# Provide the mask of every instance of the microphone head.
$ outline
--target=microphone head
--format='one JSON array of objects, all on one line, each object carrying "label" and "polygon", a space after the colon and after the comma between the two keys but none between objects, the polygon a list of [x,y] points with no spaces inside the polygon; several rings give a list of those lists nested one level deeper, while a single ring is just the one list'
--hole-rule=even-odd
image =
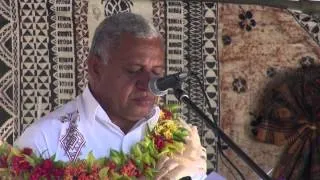
[{"label": "microphone head", "polygon": [[148,87],[151,93],[156,96],[163,96],[167,94],[168,92],[168,90],[166,90],[162,91],[158,89],[157,84],[157,80],[160,78],[155,77],[151,79],[148,83]]}]

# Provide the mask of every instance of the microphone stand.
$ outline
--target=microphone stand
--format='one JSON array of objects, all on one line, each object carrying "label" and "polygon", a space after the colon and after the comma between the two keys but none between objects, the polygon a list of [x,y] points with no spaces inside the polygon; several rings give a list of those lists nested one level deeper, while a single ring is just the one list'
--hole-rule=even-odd
[{"label": "microphone stand", "polygon": [[214,124],[212,120],[201,111],[189,98],[184,92],[182,89],[178,88],[174,88],[174,94],[177,99],[183,102],[189,107],[195,111],[207,124],[214,132],[214,133],[222,139],[225,143],[229,145],[229,146],[242,160],[246,162],[249,167],[264,180],[271,180],[271,179],[258,165],[235,144],[221,129]]}]

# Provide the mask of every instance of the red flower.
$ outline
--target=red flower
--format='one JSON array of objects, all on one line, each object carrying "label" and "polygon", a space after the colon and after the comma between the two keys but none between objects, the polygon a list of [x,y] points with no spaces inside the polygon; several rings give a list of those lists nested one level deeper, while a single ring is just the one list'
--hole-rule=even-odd
[{"label": "red flower", "polygon": [[97,174],[87,174],[89,175],[85,174],[81,174],[77,179],[78,180],[95,180],[99,179],[99,175]]},{"label": "red flower", "polygon": [[0,156],[0,168],[7,168],[8,166],[8,161],[7,163],[8,157],[7,155],[2,155],[4,156]]},{"label": "red flower", "polygon": [[76,179],[81,180],[95,180],[99,179],[99,168],[96,166],[92,166],[90,172],[87,172],[80,174],[80,176]]},{"label": "red flower", "polygon": [[30,148],[24,148],[22,151],[23,154],[30,156],[33,152],[34,151]]},{"label": "red flower", "polygon": [[27,162],[23,156],[13,156],[12,159],[12,165],[13,173],[16,175],[21,175],[19,174],[25,171],[29,171],[32,167],[28,161]]},{"label": "red flower", "polygon": [[116,162],[114,162],[110,160],[109,162],[108,160],[107,167],[111,170],[117,169],[115,168],[117,167],[115,163]]},{"label": "red flower", "polygon": [[70,165],[66,167],[64,173],[66,177],[65,179],[73,179],[75,177],[79,177],[81,174],[86,172],[85,170],[85,166],[84,164],[80,164],[76,166]]},{"label": "red flower", "polygon": [[162,110],[164,114],[164,119],[166,120],[174,118],[173,117],[173,113],[165,109]]},{"label": "red flower", "polygon": [[42,178],[42,177],[47,179],[51,179],[52,176],[56,178],[57,179],[59,179],[59,177],[62,177],[64,173],[63,169],[59,168],[55,168],[51,159],[44,159],[43,162],[36,167],[34,169],[31,173],[30,175],[30,179],[34,180]]},{"label": "red flower", "polygon": [[141,174],[140,173],[136,166],[133,162],[132,160],[129,160],[121,169],[120,171],[122,175],[126,175],[130,177],[133,176],[137,177]]},{"label": "red flower", "polygon": [[41,175],[38,173],[32,173],[30,176],[30,180],[36,180],[40,179]]},{"label": "red flower", "polygon": [[163,137],[156,135],[152,136],[154,137],[154,142],[156,146],[157,149],[160,150],[165,146],[165,139]]},{"label": "red flower", "polygon": [[43,169],[48,170],[49,170],[53,167],[53,163],[51,159],[45,159],[42,163],[42,165]]},{"label": "red flower", "polygon": [[64,174],[64,169],[62,168],[54,168],[52,171],[52,175],[55,177],[62,177]]}]

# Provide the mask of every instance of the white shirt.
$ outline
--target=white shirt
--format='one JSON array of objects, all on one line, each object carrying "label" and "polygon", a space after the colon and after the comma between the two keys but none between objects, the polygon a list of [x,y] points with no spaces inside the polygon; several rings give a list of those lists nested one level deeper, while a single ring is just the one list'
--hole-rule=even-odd
[{"label": "white shirt", "polygon": [[[117,150],[121,150],[125,153],[131,152],[130,151],[131,146],[142,140],[148,127],[148,123],[151,126],[156,123],[159,117],[160,111],[159,107],[155,106],[149,117],[139,120],[136,124],[127,134],[123,133],[121,129],[111,121],[109,117],[90,92],[89,88],[85,88],[84,92],[74,100],[68,103],[62,107],[35,122],[29,127],[25,131],[17,140],[15,144],[18,148],[28,147],[33,149],[37,155],[42,155],[45,157],[49,157],[56,154],[56,160],[68,161],[77,159],[76,158],[84,159],[91,150],[96,158],[108,156],[111,149]],[[74,123],[76,127],[72,129],[72,120],[77,121]]]},{"label": "white shirt", "polygon": [[[36,154],[46,158],[56,155],[55,160],[70,161],[77,159],[85,159],[90,150],[96,158],[104,157],[108,157],[111,149],[119,151],[121,150],[125,153],[129,153],[132,146],[143,139],[147,128],[152,128],[158,121],[160,114],[160,110],[158,106],[155,106],[149,116],[138,121],[134,126],[127,134],[123,133],[121,129],[111,121],[109,117],[96,100],[91,93],[88,87],[85,88],[83,93],[74,100],[36,121],[26,129],[22,135],[16,140],[15,145],[20,148],[28,147],[33,149]],[[191,179],[203,179],[206,175],[196,175]]]}]

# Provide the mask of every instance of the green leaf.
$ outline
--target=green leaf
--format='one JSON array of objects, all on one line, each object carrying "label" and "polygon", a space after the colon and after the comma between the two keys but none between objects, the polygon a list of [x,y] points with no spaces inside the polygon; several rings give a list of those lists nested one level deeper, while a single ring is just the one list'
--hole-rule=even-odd
[{"label": "green leaf", "polygon": [[118,152],[114,150],[110,150],[110,157],[112,161],[114,161],[117,166],[120,165],[121,165],[121,158]]},{"label": "green leaf", "polygon": [[152,178],[153,180],[155,175],[158,171],[156,169],[152,168],[148,168],[144,171],[145,177],[146,175],[146,178],[151,180]]},{"label": "green leaf", "polygon": [[141,145],[145,148],[147,149],[150,144],[154,144],[153,143],[150,137],[146,137],[144,140],[144,141],[141,142]]},{"label": "green leaf", "polygon": [[171,152],[170,148],[167,146],[166,146],[161,150],[161,154],[160,152],[158,156],[160,158],[161,157],[165,155],[166,155]]},{"label": "green leaf", "polygon": [[173,143],[169,144],[168,145],[168,146],[172,153],[173,152],[177,152],[181,151],[184,147],[184,144],[180,142],[174,141]]},{"label": "green leaf", "polygon": [[7,142],[4,142],[4,143],[0,145],[0,155],[4,155],[2,154],[7,155],[8,155],[10,151],[11,148],[10,147]]},{"label": "green leaf", "polygon": [[127,176],[121,176],[115,179],[118,180],[134,180],[137,178],[131,177],[131,178]]},{"label": "green leaf", "polygon": [[182,136],[175,133],[173,133],[173,140],[181,142],[184,142],[185,144],[185,141],[183,137]]},{"label": "green leaf", "polygon": [[99,177],[100,179],[104,179],[109,176],[108,175],[109,168],[107,167],[102,168],[99,172]]},{"label": "green leaf", "polygon": [[51,161],[55,161],[56,157],[56,154],[55,154],[50,157]]},{"label": "green leaf", "polygon": [[142,156],[142,152],[139,146],[141,145],[137,144],[133,146],[131,150],[132,153],[134,157],[139,158]]},{"label": "green leaf", "polygon": [[90,169],[92,169],[93,163],[94,165],[95,158],[92,151],[90,151],[87,156],[86,160],[87,162],[87,167]]},{"label": "green leaf", "polygon": [[29,174],[27,173],[23,173],[23,179],[25,180],[29,180],[30,178],[29,179]]},{"label": "green leaf", "polygon": [[11,150],[11,154],[17,156],[21,156],[21,152],[18,148],[12,147]]},{"label": "green leaf", "polygon": [[102,158],[100,158],[95,161],[96,164],[100,167],[105,165],[107,159],[104,157]]},{"label": "green leaf", "polygon": [[172,104],[168,106],[170,107],[169,108],[170,112],[175,113],[177,113],[180,109],[180,105],[176,104]]},{"label": "green leaf", "polygon": [[155,159],[148,153],[147,153],[143,156],[142,161],[142,162],[148,165],[156,166],[155,165]]},{"label": "green leaf", "polygon": [[54,161],[54,163],[55,167],[59,168],[63,168],[64,167],[66,163],[62,161],[58,160],[60,161]]},{"label": "green leaf", "polygon": [[[43,159],[39,157],[35,154],[32,154],[28,157],[32,158],[35,164],[40,164],[43,160]],[[25,154],[25,156],[26,156],[26,155]]]},{"label": "green leaf", "polygon": [[144,168],[144,164],[142,160],[143,159],[139,159],[135,158],[134,161],[135,163],[138,168],[138,169],[142,170]]},{"label": "green leaf", "polygon": [[110,150],[110,157],[112,161],[114,161],[117,166],[122,166],[125,162],[127,158],[126,157],[126,156],[122,151],[120,152],[114,150]]},{"label": "green leaf", "polygon": [[157,158],[159,153],[154,143],[150,144],[148,147],[148,151],[151,156],[155,158]]},{"label": "green leaf", "polygon": [[183,136],[184,136],[184,137],[189,135],[189,133],[187,129],[183,127],[179,127],[178,130],[179,134]]},{"label": "green leaf", "polygon": [[25,158],[28,163],[29,161],[29,164],[33,167],[35,167],[37,165],[34,159],[27,155],[24,155]]},{"label": "green leaf", "polygon": [[112,172],[111,177],[111,179],[113,179],[117,180],[121,178],[122,176],[119,174],[115,172]]}]

